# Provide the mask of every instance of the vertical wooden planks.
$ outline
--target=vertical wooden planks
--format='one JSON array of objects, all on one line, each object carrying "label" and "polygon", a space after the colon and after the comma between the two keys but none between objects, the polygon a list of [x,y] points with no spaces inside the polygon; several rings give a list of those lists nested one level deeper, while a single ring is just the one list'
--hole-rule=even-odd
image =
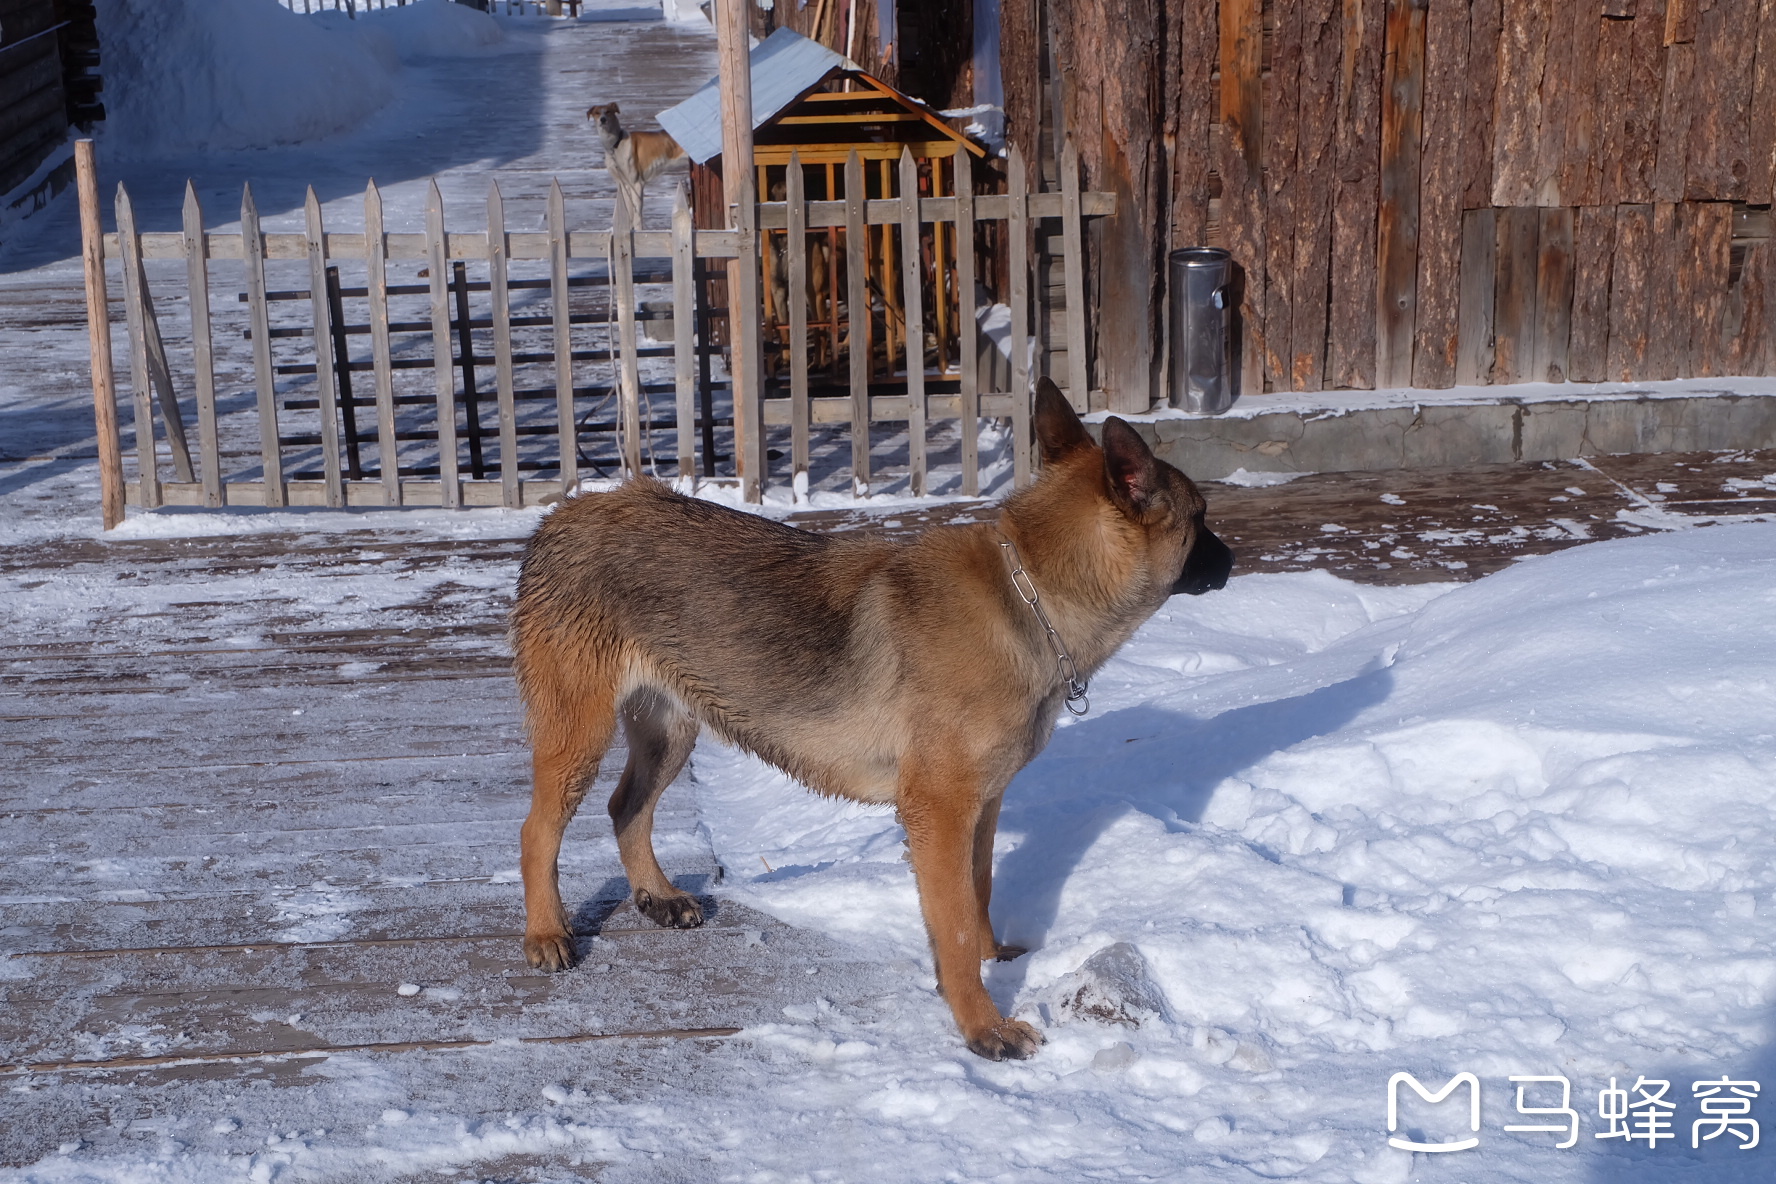
[{"label": "vertical wooden planks", "polygon": [[1378,185],[1380,134],[1380,69],[1384,34],[1382,0],[1342,0],[1342,52],[1336,129],[1337,179],[1333,200],[1327,386],[1368,389],[1375,385]]},{"label": "vertical wooden planks", "polygon": [[614,204],[608,260],[610,301],[616,306],[617,345],[619,356],[619,415],[622,468],[626,477],[640,473],[643,431],[647,431],[642,422],[634,289],[634,215],[625,201]]},{"label": "vertical wooden planks", "polygon": [[115,213],[122,258],[122,274],[125,298],[134,416],[133,422],[138,472],[139,503],[146,509],[156,508],[162,503],[157,463],[157,452],[140,268],[140,243],[131,200],[121,182],[116,191]]},{"label": "vertical wooden planks", "polygon": [[208,275],[208,248],[203,227],[202,209],[194,184],[188,179],[182,210],[182,226],[187,267],[187,279],[193,343],[194,381],[198,407],[200,462],[204,504],[207,508],[220,508],[225,504],[215,400],[215,378]]},{"label": "vertical wooden planks", "polygon": [[1556,7],[1556,25],[1548,71],[1543,80],[1546,110],[1551,121],[1546,131],[1551,166],[1556,170],[1556,186],[1561,204],[1570,206],[1595,205],[1600,199],[1601,184],[1600,139],[1600,114],[1596,101],[1598,54],[1602,22],[1596,4],[1560,3]]},{"label": "vertical wooden planks", "polygon": [[1539,210],[1532,205],[1497,210],[1497,266],[1493,307],[1494,360],[1490,379],[1495,385],[1529,381],[1533,374],[1538,256]]},{"label": "vertical wooden planks", "polygon": [[1294,214],[1289,352],[1289,388],[1300,391],[1318,391],[1325,384],[1332,240],[1332,205],[1336,188],[1337,143],[1336,135],[1342,39],[1341,0],[1300,0],[1301,45],[1295,168],[1299,182],[1292,206]]},{"label": "vertical wooden planks", "polygon": [[[1604,205],[1650,201],[1658,122],[1659,90],[1662,78],[1661,14],[1644,12],[1637,16],[1606,18],[1599,23],[1595,95],[1597,140],[1600,173],[1599,202]],[[1664,0],[1648,0],[1661,6]]]},{"label": "vertical wooden planks", "polygon": [[871,478],[870,448],[869,347],[871,314],[867,285],[869,231],[865,220],[866,184],[862,163],[856,151],[852,149],[845,164],[844,179],[846,230],[846,303],[848,326],[848,366],[852,417],[851,432],[854,491],[860,495],[868,490]]},{"label": "vertical wooden planks", "polygon": [[1548,69],[1549,45],[1556,0],[1509,0],[1503,5],[1497,89],[1493,111],[1496,124],[1493,151],[1494,180],[1491,201],[1496,207],[1518,207],[1542,204],[1558,204],[1558,194],[1547,191],[1557,186],[1557,176],[1546,175],[1550,161],[1542,146],[1549,123],[1544,103],[1543,81]]},{"label": "vertical wooden planks", "polygon": [[1066,328],[1069,370],[1067,395],[1074,408],[1082,413],[1093,408],[1086,327],[1087,301],[1084,278],[1084,254],[1081,222],[1079,162],[1076,146],[1069,140],[1064,147],[1061,158],[1063,267],[1066,299]]},{"label": "vertical wooden planks", "polygon": [[1567,373],[1569,380],[1577,382],[1599,382],[1606,381],[1608,357],[1609,299],[1615,239],[1615,207],[1591,205],[1577,209],[1573,244],[1574,282]]},{"label": "vertical wooden planks", "polygon": [[1574,291],[1574,212],[1570,207],[1544,208],[1538,210],[1536,297],[1529,377],[1531,381],[1557,383],[1566,381],[1569,363],[1570,337]]},{"label": "vertical wooden planks", "polygon": [[1766,263],[1772,242],[1765,240],[1743,244],[1742,260],[1737,281],[1729,287],[1723,328],[1722,373],[1729,375],[1763,375],[1766,371],[1766,352],[1770,345],[1765,322],[1767,284]]},{"label": "vertical wooden planks", "polygon": [[971,158],[964,152],[955,156],[956,236],[956,280],[960,382],[960,408],[962,491],[965,497],[979,494],[979,356],[976,315],[976,266],[973,168]]},{"label": "vertical wooden planks", "polygon": [[[1669,44],[1665,50],[1664,77],[1659,110],[1656,153],[1652,175],[1652,196],[1656,203],[1681,202],[1685,195],[1685,174],[1694,95],[1695,47],[1693,43]],[[1672,6],[1667,13],[1676,11],[1678,0],[1671,0]]]},{"label": "vertical wooden planks", "polygon": [[1454,382],[1458,335],[1462,207],[1461,136],[1468,57],[1469,23],[1466,4],[1435,3],[1430,6],[1425,18],[1425,76],[1420,167],[1418,257],[1411,384],[1418,387],[1443,388]]},{"label": "vertical wooden planks", "polygon": [[253,346],[257,408],[259,420],[263,482],[262,505],[281,508],[287,501],[281,451],[275,383],[270,343],[269,308],[266,296],[264,265],[264,238],[250,185],[244,185],[240,223]]},{"label": "vertical wooden planks", "polygon": [[1020,150],[1014,143],[1009,150],[1008,169],[1008,191],[1010,212],[1007,229],[1011,325],[1011,389],[1013,412],[1014,488],[1025,488],[1032,480],[1032,443],[1029,319],[1030,281],[1027,165]]},{"label": "vertical wooden planks", "polygon": [[[1713,202],[1745,200],[1750,191],[1753,71],[1760,0],[1714,0],[1698,8],[1696,24],[1695,91],[1686,168],[1685,199]],[[1764,124],[1776,119],[1776,111],[1767,108],[1755,115]]]},{"label": "vertical wooden planks", "polygon": [[[499,460],[502,506],[517,509],[523,503],[518,451],[508,273],[508,244],[502,194],[495,179],[490,184],[487,202],[489,285],[498,406]],[[682,372],[689,364],[688,353],[680,349],[679,366]],[[681,437],[687,429],[681,427]]]},{"label": "vertical wooden planks", "polygon": [[341,509],[345,503],[341,469],[336,374],[329,354],[334,341],[330,302],[327,298],[327,263],[324,226],[318,196],[310,185],[305,198],[306,245],[309,267],[314,351],[326,506]]},{"label": "vertical wooden planks", "polygon": [[1386,388],[1411,386],[1416,325],[1422,114],[1424,97],[1427,0],[1387,0],[1382,96],[1377,245],[1376,383]]},{"label": "vertical wooden planks", "polygon": [[439,476],[443,506],[457,509],[461,503],[456,426],[455,388],[447,280],[447,244],[442,197],[435,180],[429,182],[426,207],[426,244],[431,305],[433,368],[436,402],[436,429],[439,451]]},{"label": "vertical wooden planks", "polygon": [[563,496],[571,494],[578,484],[577,432],[574,403],[567,258],[568,247],[564,201],[558,180],[552,178],[547,200],[547,229],[549,244],[559,463],[560,478]]},{"label": "vertical wooden planks", "polygon": [[695,489],[695,433],[696,429],[695,392],[695,257],[692,219],[687,188],[681,183],[675,190],[671,224],[675,377],[675,415],[677,455],[677,486],[688,494]]},{"label": "vertical wooden planks", "polygon": [[1652,273],[1648,304],[1648,346],[1645,379],[1674,380],[1688,360],[1691,332],[1691,305],[1693,273],[1684,232],[1689,229],[1684,204],[1663,202],[1654,204],[1652,230]]},{"label": "vertical wooden planks", "polygon": [[1495,209],[1489,207],[1465,211],[1463,216],[1458,303],[1458,343],[1454,379],[1459,385],[1482,385],[1490,383],[1494,357],[1494,304],[1497,250]]},{"label": "vertical wooden planks", "polygon": [[1684,256],[1689,274],[1691,341],[1680,375],[1684,377],[1708,377],[1730,372],[1725,365],[1729,347],[1724,325],[1727,307],[1732,241],[1733,206],[1726,202],[1697,202],[1684,204]]},{"label": "vertical wooden planks", "polygon": [[1499,82],[1503,12],[1501,0],[1469,0],[1468,66],[1465,79],[1461,138],[1462,208],[1466,210],[1485,209],[1493,205],[1496,126],[1495,115]]},{"label": "vertical wooden planks", "polygon": [[74,153],[78,202],[82,239],[82,263],[89,337],[89,352],[100,475],[102,529],[110,530],[123,521],[126,512],[115,391],[107,278],[104,265],[103,235],[94,141],[85,138],[75,141]]},{"label": "vertical wooden planks", "polygon": [[[1211,157],[1211,120],[1215,104],[1212,76],[1217,63],[1217,6],[1201,2],[1165,6],[1167,56],[1161,77],[1165,114],[1162,130],[1170,157],[1172,247],[1208,245]],[[1331,0],[1311,0],[1322,5]]]},{"label": "vertical wooden planks", "polygon": [[1263,394],[1266,346],[1266,255],[1263,176],[1262,0],[1220,0],[1221,113],[1223,129],[1215,159],[1222,182],[1220,227],[1241,277],[1234,287],[1241,294],[1237,324],[1239,395],[1245,397]]},{"label": "vertical wooden planks", "polygon": [[1291,389],[1292,327],[1296,299],[1294,258],[1297,198],[1303,182],[1297,167],[1302,60],[1301,23],[1303,4],[1298,0],[1284,0],[1272,8],[1275,28],[1272,38],[1271,68],[1263,96],[1262,135],[1265,297],[1263,355],[1265,388],[1280,391]]},{"label": "vertical wooden planks", "polygon": [[903,288],[906,319],[906,358],[909,454],[909,494],[920,497],[926,490],[926,407],[923,338],[923,300],[921,270],[919,194],[917,166],[909,148],[903,148],[899,169],[901,219],[900,224]]},{"label": "vertical wooden planks", "polygon": [[398,506],[402,501],[393,385],[388,303],[387,260],[387,242],[384,231],[383,208],[379,190],[372,179],[365,192],[365,210],[367,283],[378,429],[378,462],[385,506]]},{"label": "vertical wooden planks", "polygon": [[151,293],[141,256],[138,252],[135,280],[142,314],[150,382],[162,412],[170,456],[177,482],[192,483],[196,480],[191,462],[181,409],[178,403]]},{"label": "vertical wooden planks", "polygon": [[1653,243],[1653,208],[1650,204],[1619,204],[1615,209],[1615,247],[1612,265],[1609,312],[1609,335],[1606,378],[1612,381],[1631,381],[1646,377],[1649,336],[1649,299],[1651,286]]},{"label": "vertical wooden planks", "polygon": [[[1770,204],[1776,188],[1776,119],[1770,114],[1776,111],[1776,0],[1760,0],[1758,12],[1758,44],[1755,52],[1750,105],[1751,118],[1748,133],[1748,174],[1746,200],[1752,204]],[[1766,260],[1772,258],[1772,252],[1767,249],[1761,253]],[[1772,353],[1771,362],[1776,365],[1776,353]]]},{"label": "vertical wooden planks", "polygon": [[792,152],[786,172],[786,198],[787,232],[786,236],[787,296],[789,303],[791,414],[791,450],[792,496],[801,501],[807,489],[810,446],[810,410],[808,384],[808,306],[807,209],[805,199],[805,180],[798,153]]}]

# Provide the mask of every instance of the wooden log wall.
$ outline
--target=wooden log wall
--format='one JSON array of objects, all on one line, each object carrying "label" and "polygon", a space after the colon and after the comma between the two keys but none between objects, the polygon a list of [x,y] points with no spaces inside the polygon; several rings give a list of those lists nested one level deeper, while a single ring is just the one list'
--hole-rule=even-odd
[{"label": "wooden log wall", "polygon": [[5,194],[24,182],[65,138],[69,120],[62,79],[63,71],[56,26],[60,23],[53,0],[0,0],[0,194]]},{"label": "wooden log wall", "polygon": [[1618,381],[1776,372],[1776,253],[1769,212],[1776,179],[1776,0],[1160,0],[1112,9],[1100,0],[1003,0],[1001,26],[1009,136],[1033,157],[1046,118],[1078,142],[1087,187],[1116,191],[1122,215],[1093,241],[1094,380],[1112,407],[1139,410],[1164,396],[1153,365],[1163,347],[1163,252],[1200,243],[1229,247],[1242,271],[1242,392],[1529,382]]}]

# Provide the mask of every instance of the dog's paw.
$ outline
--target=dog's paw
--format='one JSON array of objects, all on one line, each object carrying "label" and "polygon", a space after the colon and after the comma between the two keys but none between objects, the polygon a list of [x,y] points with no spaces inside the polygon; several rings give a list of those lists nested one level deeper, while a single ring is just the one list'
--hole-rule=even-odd
[{"label": "dog's paw", "polygon": [[638,911],[661,927],[686,929],[700,927],[704,920],[702,909],[697,900],[688,894],[680,893],[673,896],[657,896],[644,889],[637,889],[634,894],[634,902]]},{"label": "dog's paw", "polygon": [[548,972],[557,972],[569,969],[577,963],[577,956],[571,935],[564,933],[541,935],[526,935],[522,943],[529,966]]},{"label": "dog's paw", "polygon": [[1001,944],[996,944],[991,952],[986,955],[987,959],[1002,962],[1014,961],[1028,953],[1027,947]]},{"label": "dog's paw", "polygon": [[1032,1026],[1020,1020],[1005,1019],[979,1036],[967,1039],[968,1049],[978,1055],[989,1060],[1028,1059],[1045,1042],[1045,1038]]}]

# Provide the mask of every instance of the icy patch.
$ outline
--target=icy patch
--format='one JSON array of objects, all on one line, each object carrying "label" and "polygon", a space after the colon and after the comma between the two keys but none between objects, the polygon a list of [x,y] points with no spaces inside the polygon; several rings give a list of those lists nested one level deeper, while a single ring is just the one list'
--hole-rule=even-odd
[{"label": "icy patch", "polygon": [[1216,480],[1220,483],[1239,487],[1258,488],[1277,486],[1285,484],[1301,477],[1316,475],[1309,472],[1251,472],[1242,467]]}]

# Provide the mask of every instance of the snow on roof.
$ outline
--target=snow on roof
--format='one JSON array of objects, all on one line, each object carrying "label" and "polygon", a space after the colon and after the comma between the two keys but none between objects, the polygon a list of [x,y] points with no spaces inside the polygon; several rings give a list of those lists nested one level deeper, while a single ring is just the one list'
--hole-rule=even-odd
[{"label": "snow on roof", "polygon": [[[750,51],[754,130],[763,125],[839,68],[860,68],[836,52],[787,28],[780,28]],[[721,109],[718,79],[713,79],[684,102],[657,114],[659,125],[684,149],[691,160],[700,165],[721,154]]]}]

